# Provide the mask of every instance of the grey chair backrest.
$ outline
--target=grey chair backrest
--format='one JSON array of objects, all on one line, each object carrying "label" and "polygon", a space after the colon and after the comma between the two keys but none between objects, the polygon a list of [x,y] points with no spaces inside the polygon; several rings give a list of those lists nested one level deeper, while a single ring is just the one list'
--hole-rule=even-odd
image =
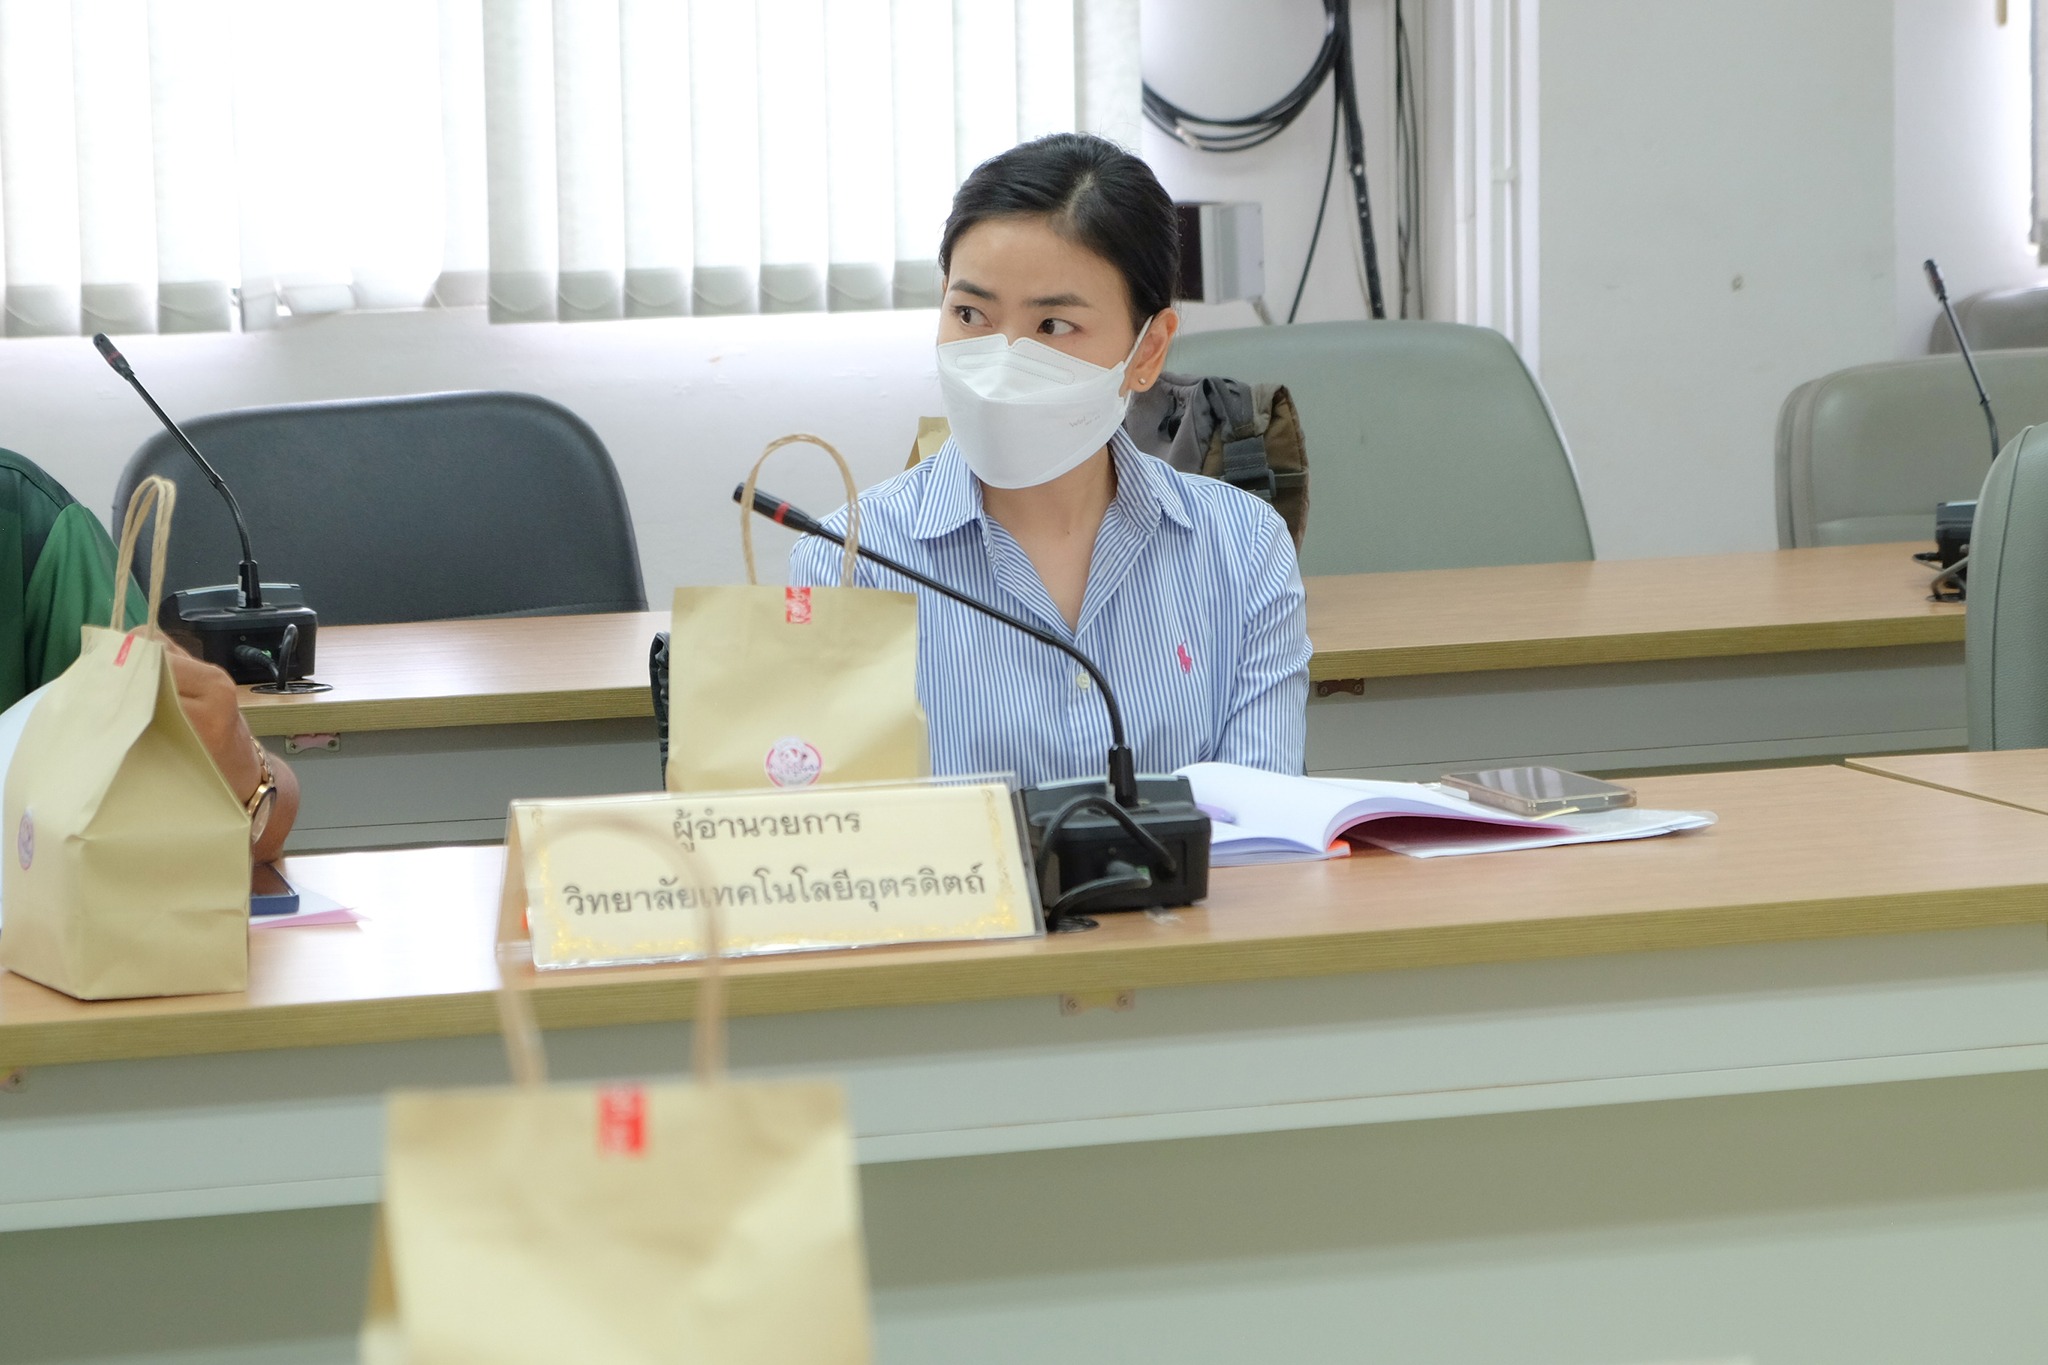
[{"label": "grey chair backrest", "polygon": [[[264,581],[299,583],[324,625],[642,610],[646,602],[629,509],[611,459],[591,427],[562,406],[534,395],[508,392],[457,392],[244,409],[203,416],[182,425],[239,499]],[[172,590],[234,582],[240,546],[224,503],[168,433],[160,433],[135,452],[118,483],[113,525],[142,477],[162,473],[179,487],[167,573]]]},{"label": "grey chair backrest", "polygon": [[[1958,322],[1973,352],[1988,350],[2048,347],[2048,286],[2029,286],[1982,292],[1954,303]],[[1934,354],[1954,353],[1957,348],[1946,318],[1937,313],[1931,325],[1928,349]]]},{"label": "grey chair backrest", "polygon": [[[1975,391],[1959,355],[1881,362],[1835,372],[1795,388],[1781,407],[1777,435],[1776,465],[1779,544],[1784,548],[1913,540],[1932,541],[1935,503],[1974,498],[1989,464],[1989,437]],[[1979,368],[2004,434],[2048,418],[2048,350],[1994,352],[1978,357]]]},{"label": "grey chair backrest", "polygon": [[1969,747],[1973,749],[2048,748],[2048,426],[2033,426],[2005,446],[1983,484],[1972,536],[1968,570],[1965,661]]},{"label": "grey chair backrest", "polygon": [[1509,341],[1490,329],[1444,323],[1368,321],[1264,327],[1185,335],[1175,340],[1168,364],[1173,371],[1287,385],[1298,407],[1309,464],[1310,511],[1303,553],[1303,571],[1320,574],[1586,560],[1593,549],[1573,465],[1545,396]]}]

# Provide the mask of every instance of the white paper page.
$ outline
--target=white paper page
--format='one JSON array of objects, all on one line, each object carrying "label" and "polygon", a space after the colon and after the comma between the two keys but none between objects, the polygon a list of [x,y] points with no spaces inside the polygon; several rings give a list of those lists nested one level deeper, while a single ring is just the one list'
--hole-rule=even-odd
[{"label": "white paper page", "polygon": [[1369,826],[1357,833],[1360,840],[1410,857],[1430,858],[1510,851],[1644,838],[1712,825],[1717,818],[1709,812],[1647,810],[1639,808],[1622,808],[1561,817],[1543,822],[1548,829],[1492,828],[1447,822],[1405,823],[1395,832]]},{"label": "white paper page", "polygon": [[1244,866],[1350,857],[1351,845],[1340,841],[1319,851],[1307,850],[1297,843],[1256,830],[1212,818],[1211,867]]},{"label": "white paper page", "polygon": [[250,916],[251,930],[287,927],[308,927],[327,924],[349,924],[359,922],[364,916],[321,892],[293,882],[293,887],[299,895],[299,911],[290,915]]},{"label": "white paper page", "polygon": [[1253,837],[1288,845],[1304,856],[1321,856],[1338,834],[1362,820],[1402,816],[1426,816],[1523,828],[1542,828],[1539,824],[1418,783],[1318,779],[1274,773],[1232,764],[1201,763],[1178,770],[1190,783],[1197,803],[1220,825],[1231,826],[1236,833],[1212,836],[1212,849],[1224,850],[1227,839]]}]

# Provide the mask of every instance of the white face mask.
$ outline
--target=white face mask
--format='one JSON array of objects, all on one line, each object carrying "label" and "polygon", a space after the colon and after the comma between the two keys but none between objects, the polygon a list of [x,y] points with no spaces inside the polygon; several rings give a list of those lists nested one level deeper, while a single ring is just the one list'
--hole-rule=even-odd
[{"label": "white face mask", "polygon": [[954,438],[971,469],[986,485],[1010,490],[1044,484],[1072,470],[1101,448],[1124,419],[1130,396],[1121,392],[1125,373],[1149,327],[1149,318],[1128,355],[1114,368],[1104,368],[1026,337],[1012,344],[999,333],[937,346],[942,401]]}]

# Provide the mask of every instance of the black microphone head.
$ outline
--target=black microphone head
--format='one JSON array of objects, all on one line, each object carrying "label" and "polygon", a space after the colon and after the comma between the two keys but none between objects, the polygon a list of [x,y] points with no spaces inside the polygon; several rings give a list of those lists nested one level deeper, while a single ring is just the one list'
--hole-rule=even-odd
[{"label": "black microphone head", "polygon": [[[822,524],[791,504],[757,488],[753,498],[753,512],[803,535],[815,535],[823,532]],[[745,504],[745,486],[741,485],[735,488],[733,498],[734,502]]]},{"label": "black microphone head", "polygon": [[132,371],[125,359],[107,336],[103,333],[95,333],[92,339],[94,345],[106,361],[116,372],[124,377],[132,377]]},{"label": "black microphone head", "polygon": [[1947,302],[1945,285],[1936,262],[1930,258],[1923,262],[1923,268],[1935,297],[1943,303]]}]

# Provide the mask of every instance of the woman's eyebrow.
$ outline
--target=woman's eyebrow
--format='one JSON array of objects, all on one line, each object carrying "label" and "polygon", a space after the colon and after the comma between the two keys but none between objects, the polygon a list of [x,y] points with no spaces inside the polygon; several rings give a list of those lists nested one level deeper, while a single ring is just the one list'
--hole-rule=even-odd
[{"label": "woman's eyebrow", "polygon": [[1084,298],[1075,293],[1063,293],[1034,298],[1029,301],[1029,306],[1037,308],[1066,308],[1090,306]]},{"label": "woman's eyebrow", "polygon": [[954,280],[949,286],[949,292],[957,292],[988,301],[995,301],[997,297],[993,291],[966,280]]}]

